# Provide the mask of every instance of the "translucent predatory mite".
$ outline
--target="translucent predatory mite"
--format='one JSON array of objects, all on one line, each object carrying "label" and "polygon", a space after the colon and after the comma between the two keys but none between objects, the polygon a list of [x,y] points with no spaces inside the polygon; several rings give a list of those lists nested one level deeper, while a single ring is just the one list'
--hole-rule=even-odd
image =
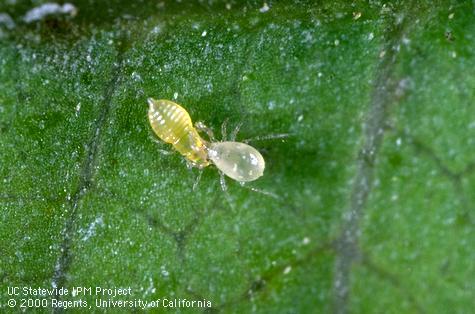
[{"label": "translucent predatory mite", "polygon": [[263,175],[265,166],[265,162],[261,154],[253,147],[244,143],[229,141],[218,142],[213,140],[211,135],[210,142],[206,141],[199,135],[198,130],[202,131],[206,131],[206,127],[200,123],[194,126],[188,113],[183,107],[169,100],[157,100],[150,98],[148,99],[149,107],[148,115],[151,127],[157,136],[166,143],[170,143],[179,153],[183,155],[190,164],[201,169],[211,164],[213,164],[227,176],[237,181],[242,182],[252,181],[257,179]]}]

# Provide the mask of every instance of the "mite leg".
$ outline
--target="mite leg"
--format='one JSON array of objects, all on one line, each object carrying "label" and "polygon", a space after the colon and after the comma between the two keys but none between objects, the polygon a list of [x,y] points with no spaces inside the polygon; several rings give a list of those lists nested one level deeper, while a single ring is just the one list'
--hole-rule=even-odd
[{"label": "mite leg", "polygon": [[227,192],[227,185],[226,183],[224,174],[220,171],[219,170],[220,177],[220,181],[221,189],[224,191],[222,192]]},{"label": "mite leg", "polygon": [[281,134],[271,134],[263,136],[258,136],[251,138],[243,140],[242,142],[247,143],[255,141],[271,140],[276,139],[283,139],[291,136],[291,134],[287,133],[283,133]]},{"label": "mite leg", "polygon": [[158,149],[159,153],[160,153],[166,156],[169,155],[171,155],[175,153],[172,151],[170,151],[162,149]]},{"label": "mite leg", "polygon": [[226,200],[232,210],[235,210],[235,207],[233,203],[230,195],[228,191],[227,185],[225,179],[225,174],[220,171],[219,170],[220,177],[220,181],[221,189],[223,190],[225,197]]},{"label": "mite leg", "polygon": [[185,161],[187,169],[191,170],[196,167],[197,168],[201,169],[200,168],[195,162],[194,162],[187,159],[182,159]]},{"label": "mite leg", "polygon": [[275,199],[278,200],[282,199],[277,195],[277,194],[263,190],[257,188],[251,187],[245,185],[244,182],[240,182],[240,184],[241,186],[254,192],[262,194]]},{"label": "mite leg", "polygon": [[222,141],[225,141],[227,136],[227,130],[228,118],[226,118],[223,122],[221,126],[221,131]]},{"label": "mite leg", "polygon": [[197,170],[199,171],[195,181],[193,185],[193,191],[195,191],[201,179],[203,171],[202,169]]},{"label": "mite leg", "polygon": [[195,127],[198,131],[206,133],[208,137],[211,142],[215,142],[216,141],[214,135],[213,131],[202,122],[200,121],[199,121],[195,123]]},{"label": "mite leg", "polygon": [[230,136],[230,141],[235,141],[238,133],[243,124],[242,122],[239,122],[231,133]]}]

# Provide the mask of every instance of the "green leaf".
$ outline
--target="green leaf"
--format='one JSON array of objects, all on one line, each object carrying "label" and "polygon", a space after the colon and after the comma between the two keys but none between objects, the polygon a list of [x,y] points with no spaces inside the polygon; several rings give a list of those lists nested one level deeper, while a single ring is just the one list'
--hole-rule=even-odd
[{"label": "green leaf", "polygon": [[[84,301],[97,313],[107,310],[96,306],[96,300],[160,301],[150,312],[203,312],[207,308],[181,306],[169,308],[166,300],[210,300],[213,311],[227,313],[347,313],[468,313],[473,309],[475,272],[474,220],[475,160],[475,37],[474,3],[466,1],[326,2],[298,1],[196,2],[76,1],[73,9],[37,17],[37,21],[25,22],[26,13],[46,1],[7,1],[0,3],[0,276],[0,307],[7,312],[10,298],[16,302],[15,310],[29,297],[48,301],[43,311],[50,312],[53,300]],[[204,121],[221,138],[221,125],[226,120],[228,132],[243,122],[237,140],[288,133],[285,139],[250,141],[266,158],[265,176],[244,186],[227,178],[227,192],[222,191],[216,167],[207,167],[196,190],[192,189],[199,171],[189,170],[180,154],[164,155],[159,150],[173,148],[156,142],[147,119],[147,97],[172,99],[185,107],[194,121]],[[30,297],[22,292],[11,297],[8,287],[68,288],[69,296]],[[95,288],[131,288],[131,295],[114,297],[96,294]],[[70,295],[73,287],[92,287],[92,294]],[[108,311],[137,311],[129,304]]]}]

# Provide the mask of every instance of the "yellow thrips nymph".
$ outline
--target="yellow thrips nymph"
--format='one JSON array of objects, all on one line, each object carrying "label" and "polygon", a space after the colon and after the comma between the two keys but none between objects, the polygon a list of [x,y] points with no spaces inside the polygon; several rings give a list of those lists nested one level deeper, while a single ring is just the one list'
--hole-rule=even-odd
[{"label": "yellow thrips nymph", "polygon": [[[252,181],[257,179],[264,174],[265,162],[262,156],[256,149],[249,145],[244,143],[229,141],[218,142],[213,140],[212,132],[199,122],[194,126],[188,113],[183,107],[169,100],[157,100],[150,98],[148,100],[149,108],[148,115],[150,124],[153,130],[158,137],[165,142],[172,144],[175,149],[186,158],[190,164],[201,169],[213,163],[222,173],[237,181],[242,182]],[[198,130],[207,132],[210,137],[210,142],[206,141],[199,135]]]}]

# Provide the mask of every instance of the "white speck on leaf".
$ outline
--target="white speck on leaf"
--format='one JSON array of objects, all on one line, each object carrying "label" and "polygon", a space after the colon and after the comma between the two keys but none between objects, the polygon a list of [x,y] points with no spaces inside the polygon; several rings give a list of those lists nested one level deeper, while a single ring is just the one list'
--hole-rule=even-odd
[{"label": "white speck on leaf", "polygon": [[161,266],[161,273],[164,277],[168,277],[169,276],[169,272],[166,270],[165,266]]},{"label": "white speck on leaf", "polygon": [[3,25],[8,29],[12,30],[15,26],[15,24],[12,18],[8,14],[4,13],[0,13],[0,26]]},{"label": "white speck on leaf", "polygon": [[273,110],[274,109],[276,105],[275,101],[270,101],[268,104],[268,108],[269,110]]},{"label": "white speck on leaf", "polygon": [[83,231],[84,233],[84,237],[83,235],[82,241],[86,241],[90,238],[95,235],[96,230],[97,226],[104,227],[104,223],[102,215],[98,217],[89,225],[87,230],[85,231],[84,232],[81,228],[80,232]]},{"label": "white speck on leaf", "polygon": [[77,9],[74,5],[70,3],[66,3],[62,5],[55,3],[46,3],[34,8],[27,12],[23,19],[26,23],[30,23],[44,19],[47,16],[56,14],[69,15],[73,17],[77,15]]},{"label": "white speck on leaf", "polygon": [[265,12],[269,11],[270,8],[267,3],[262,4],[264,5],[258,10],[262,13],[266,13]]},{"label": "white speck on leaf", "polygon": [[160,25],[155,26],[152,30],[151,33],[152,34],[160,34],[162,31],[162,29]]},{"label": "white speck on leaf", "polygon": [[131,77],[133,81],[137,82],[141,82],[143,81],[142,78],[139,73],[138,73],[134,71],[133,73],[132,71]]}]

